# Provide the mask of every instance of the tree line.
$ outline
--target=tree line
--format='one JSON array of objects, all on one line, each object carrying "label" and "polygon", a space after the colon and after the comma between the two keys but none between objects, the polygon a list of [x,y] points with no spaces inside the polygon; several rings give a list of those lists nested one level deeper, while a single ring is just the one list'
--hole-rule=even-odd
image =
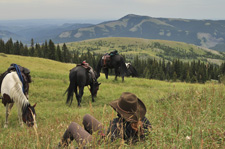
[{"label": "tree line", "polygon": [[[219,66],[214,64],[204,63],[200,61],[184,62],[178,59],[175,59],[171,61],[166,61],[163,59],[158,61],[154,59],[149,58],[145,59],[141,59],[137,54],[133,59],[132,64],[137,70],[140,77],[144,78],[162,80],[175,81],[179,81],[195,83],[196,82],[200,83],[204,83],[208,80],[214,79],[217,80],[219,79],[219,76],[225,74],[225,63]],[[36,43],[34,45],[34,41],[35,40],[31,39],[31,43],[29,47],[18,41],[14,42],[10,38],[6,43],[0,38],[0,53],[12,54],[25,56],[40,57],[67,63],[73,63],[77,64],[85,60],[96,70],[98,62],[102,55],[94,52],[90,52],[91,50],[85,53],[77,50],[69,51],[65,43],[61,45],[55,45],[52,40],[46,41],[42,44]]]},{"label": "tree line", "polygon": [[219,78],[219,74],[221,74],[225,72],[225,63],[220,66],[213,64],[208,63],[204,63],[199,60],[198,61],[186,62],[180,61],[179,59],[175,59],[171,62],[169,61],[165,62],[165,59],[161,60],[157,61],[158,60],[148,58],[147,60],[139,59],[137,55],[134,60],[133,65],[137,70],[140,75],[140,77],[151,79],[163,80],[172,81],[178,81],[196,83],[204,83],[208,80],[218,80]]}]

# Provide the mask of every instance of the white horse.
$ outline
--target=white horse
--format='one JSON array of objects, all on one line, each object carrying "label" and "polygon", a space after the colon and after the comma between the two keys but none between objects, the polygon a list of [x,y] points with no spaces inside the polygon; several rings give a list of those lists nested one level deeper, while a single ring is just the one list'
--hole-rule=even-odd
[{"label": "white horse", "polygon": [[35,117],[36,116],[34,108],[36,105],[31,106],[28,100],[24,94],[22,88],[22,83],[19,78],[17,72],[12,72],[8,74],[7,74],[3,80],[2,83],[1,89],[2,99],[5,104],[6,102],[6,116],[5,123],[4,127],[7,128],[8,126],[8,118],[10,111],[13,106],[14,103],[16,103],[18,109],[18,113],[19,121],[20,125],[23,126],[23,122],[27,124],[30,127],[35,125],[37,128]]}]

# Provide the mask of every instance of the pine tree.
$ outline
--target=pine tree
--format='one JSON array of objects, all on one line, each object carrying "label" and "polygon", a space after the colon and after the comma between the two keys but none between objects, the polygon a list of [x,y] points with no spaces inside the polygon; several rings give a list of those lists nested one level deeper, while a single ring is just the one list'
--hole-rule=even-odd
[{"label": "pine tree", "polygon": [[49,49],[48,42],[46,40],[45,43],[44,43],[42,48],[43,56],[44,58],[48,58],[50,51],[49,53]]},{"label": "pine tree", "polygon": [[34,41],[32,37],[31,42],[31,46],[29,51],[29,55],[32,56],[34,56]]},{"label": "pine tree", "polygon": [[20,51],[20,45],[18,39],[14,44],[14,50],[12,54],[20,55],[21,54]]},{"label": "pine tree", "polygon": [[80,61],[79,55],[79,51],[78,50],[74,50],[76,51],[73,51],[73,63],[78,64]]},{"label": "pine tree", "polygon": [[5,45],[4,40],[0,39],[0,53],[5,53]]},{"label": "pine tree", "polygon": [[42,52],[41,47],[39,43],[36,43],[35,46],[35,52],[34,56],[39,57],[43,57],[42,54]]},{"label": "pine tree", "polygon": [[187,71],[186,79],[185,80],[186,82],[190,82],[191,80],[189,73],[189,71]]},{"label": "pine tree", "polygon": [[57,48],[56,52],[57,50],[56,54],[57,52],[56,56],[56,60],[62,62],[62,54],[59,44],[58,43]]},{"label": "pine tree", "polygon": [[175,71],[174,71],[173,76],[173,80],[175,83],[177,79],[177,75]]},{"label": "pine tree", "polygon": [[22,42],[20,41],[19,45],[20,51],[20,55],[23,55],[24,51],[24,46]]},{"label": "pine tree", "polygon": [[64,63],[65,62],[70,62],[71,60],[71,56],[69,51],[65,43],[64,42],[62,49],[62,54]]},{"label": "pine tree", "polygon": [[52,40],[49,40],[49,53],[48,57],[49,59],[56,60],[56,51],[55,46]]},{"label": "pine tree", "polygon": [[29,55],[29,50],[26,44],[24,47],[24,50],[22,55],[27,56]]},{"label": "pine tree", "polygon": [[5,53],[8,54],[12,54],[13,49],[14,47],[13,46],[13,42],[11,37],[6,43],[5,46]]}]

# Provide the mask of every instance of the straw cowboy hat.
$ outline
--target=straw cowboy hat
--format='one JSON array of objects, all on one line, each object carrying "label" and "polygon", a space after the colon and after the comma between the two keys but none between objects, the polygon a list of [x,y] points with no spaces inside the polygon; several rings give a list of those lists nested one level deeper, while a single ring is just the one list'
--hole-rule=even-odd
[{"label": "straw cowboy hat", "polygon": [[126,120],[126,121],[131,122],[138,122],[138,120],[140,120],[145,117],[146,112],[146,108],[143,102],[134,94],[128,92],[124,92],[120,97],[120,98],[115,100],[110,103],[110,106]]}]

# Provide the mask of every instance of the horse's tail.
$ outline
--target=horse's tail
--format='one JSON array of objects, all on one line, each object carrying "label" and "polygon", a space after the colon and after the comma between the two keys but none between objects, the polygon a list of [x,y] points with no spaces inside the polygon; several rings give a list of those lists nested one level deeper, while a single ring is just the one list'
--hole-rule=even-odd
[{"label": "horse's tail", "polygon": [[67,97],[66,104],[69,104],[69,107],[72,103],[73,99],[73,95],[75,87],[75,86],[74,82],[76,82],[72,80],[74,79],[70,79],[70,83],[69,86],[65,92],[64,95],[67,93]]},{"label": "horse's tail", "polygon": [[124,76],[128,74],[128,69],[127,68],[124,60],[122,56],[120,62],[121,60],[121,75]]}]

